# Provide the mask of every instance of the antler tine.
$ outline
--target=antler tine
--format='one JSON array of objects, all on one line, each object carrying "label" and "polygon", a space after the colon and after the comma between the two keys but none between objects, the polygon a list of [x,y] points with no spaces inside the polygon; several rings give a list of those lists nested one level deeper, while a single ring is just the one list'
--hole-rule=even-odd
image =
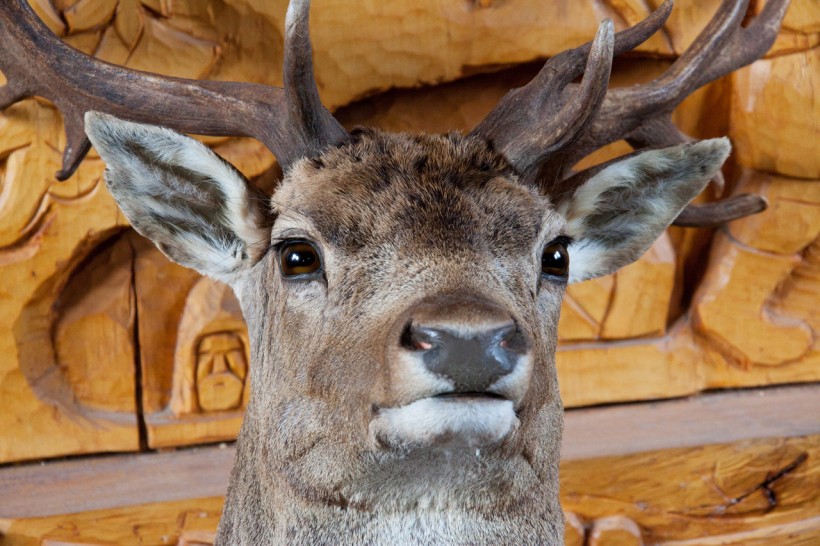
[{"label": "antler tine", "polygon": [[742,194],[713,203],[698,205],[688,205],[680,214],[673,223],[673,225],[688,227],[713,227],[766,210],[768,203],[762,196],[751,194]]},{"label": "antler tine", "polygon": [[[592,44],[564,52],[549,60],[535,78],[525,86],[508,93],[499,104],[471,133],[487,139],[520,172],[524,173],[541,158],[575,140],[591,122],[605,96],[614,52],[614,26],[609,19],[602,22]],[[563,102],[562,93],[568,84],[583,71],[584,75],[577,94]],[[581,63],[583,56],[587,57],[585,70]]]},{"label": "antler tine", "polygon": [[651,125],[661,118],[669,118],[674,108],[696,89],[756,60],[771,48],[790,0],[769,0],[760,15],[745,29],[740,27],[749,1],[724,0],[714,18],[689,48],[664,75],[647,84],[623,88],[610,89],[598,115],[586,133],[573,145],[549,160],[550,166],[557,168],[569,168],[586,155],[614,141],[624,138],[644,147],[671,144],[653,139]]},{"label": "antler tine", "polygon": [[[332,124],[327,118],[330,114],[316,106],[318,97],[312,77],[305,73],[312,68],[306,25],[296,24],[295,29],[305,28],[305,34],[286,46],[291,52],[301,51],[301,56],[290,54],[291,66],[297,66],[285,77],[296,86],[310,81],[313,87],[305,94],[294,93],[303,102],[290,109],[282,88],[250,83],[202,81],[168,77],[122,68],[90,57],[70,47],[52,33],[39,19],[24,0],[3,0],[0,4],[0,41],[3,45],[0,67],[9,82],[0,89],[0,107],[5,107],[27,97],[38,95],[52,101],[63,114],[67,139],[62,169],[56,176],[62,181],[73,173],[90,146],[83,130],[83,118],[86,111],[96,110],[134,121],[159,124],[185,132],[209,135],[249,136],[258,139],[274,153],[284,170],[300,158],[317,152],[317,142],[330,143],[336,140],[317,140],[316,135],[338,135],[338,131],[326,130]],[[296,12],[305,14],[310,3],[297,1]]]},{"label": "antler tine", "polygon": [[[546,153],[550,153],[554,149],[560,149],[577,138],[593,120],[606,95],[614,54],[614,25],[610,19],[605,19],[600,25],[592,44],[584,71],[584,75],[579,87],[579,93],[574,95],[564,107],[560,116],[557,117],[558,135],[547,149]],[[575,71],[568,70],[567,75]]]},{"label": "antler tine", "polygon": [[722,3],[715,15],[690,46],[662,76],[647,85],[621,89],[618,93],[622,100],[630,100],[632,94],[636,95],[635,106],[642,111],[656,111],[660,109],[673,108],[693,91],[702,85],[703,73],[707,64],[719,55],[738,29],[748,8],[749,0],[727,0]]},{"label": "antler tine", "polygon": [[84,125],[84,112],[78,112],[74,110],[63,109],[63,115],[64,129],[66,136],[66,143],[63,154],[62,168],[54,175],[58,180],[63,181],[69,178],[74,172],[89,151],[91,147],[90,141],[86,135]]},{"label": "antler tine", "polygon": [[[667,0],[647,18],[635,26],[613,35],[612,22],[602,22],[594,41],[564,52],[547,61],[537,76],[524,87],[509,92],[496,107],[471,133],[490,141],[528,179],[533,178],[536,167],[546,156],[574,142],[592,122],[606,94],[612,57],[632,49],[642,43],[662,27],[671,12],[673,1]],[[564,92],[571,81],[581,74],[585,74],[579,89],[572,93]]]},{"label": "antler tine", "polygon": [[[647,17],[635,25],[615,34],[614,57],[632,50],[646,41],[662,27],[668,19],[672,11],[674,4],[674,0],[665,0],[661,5]],[[583,51],[590,46],[590,42],[578,48]]]},{"label": "antler tine", "polygon": [[781,23],[790,4],[790,0],[768,0],[760,14],[756,17],[744,28],[739,28],[723,54],[717,57],[702,78],[704,82],[712,81],[754,61],[763,56],[773,45],[777,37]]},{"label": "antler tine", "polygon": [[309,18],[310,0],[291,0],[286,15],[286,30],[284,62],[284,85],[288,114],[303,141],[304,148],[312,155],[316,155],[329,145],[337,145],[348,139],[348,134],[338,121],[322,105],[314,75],[312,59],[312,49],[309,36]]}]

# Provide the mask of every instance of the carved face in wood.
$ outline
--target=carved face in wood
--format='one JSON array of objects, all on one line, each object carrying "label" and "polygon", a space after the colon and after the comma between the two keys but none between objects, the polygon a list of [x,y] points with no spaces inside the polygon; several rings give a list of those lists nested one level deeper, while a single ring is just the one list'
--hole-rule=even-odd
[{"label": "carved face in wood", "polygon": [[[476,494],[477,468],[491,469],[494,487],[483,496],[488,506],[511,491],[523,492],[556,483],[561,411],[554,360],[558,315],[566,283],[606,274],[637,258],[708,181],[725,159],[729,147],[723,139],[646,152],[606,167],[570,194],[556,198],[523,184],[507,160],[478,137],[455,134],[441,136],[389,134],[366,130],[354,133],[346,144],[294,164],[271,199],[259,194],[248,182],[201,144],[170,131],[91,114],[87,121],[90,136],[107,164],[107,184],[136,229],[153,240],[171,259],[232,284],[244,308],[254,355],[252,393],[244,433],[262,447],[271,487],[284,476],[293,489],[328,500],[410,506],[435,490],[438,501]],[[385,484],[398,482],[418,491],[399,495]]]},{"label": "carved face in wood", "polygon": [[198,341],[196,353],[196,389],[199,406],[203,411],[220,411],[239,408],[242,402],[245,378],[247,373],[247,363],[245,359],[245,351],[241,338],[234,332],[227,331],[206,334]]}]

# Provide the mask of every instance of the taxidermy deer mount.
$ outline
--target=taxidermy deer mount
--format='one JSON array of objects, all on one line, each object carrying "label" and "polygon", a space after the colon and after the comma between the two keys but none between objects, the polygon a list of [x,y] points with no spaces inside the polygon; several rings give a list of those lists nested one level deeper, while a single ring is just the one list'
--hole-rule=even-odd
[{"label": "taxidermy deer mount", "polygon": [[[558,498],[558,467],[563,415],[554,362],[558,316],[566,284],[608,274],[637,259],[670,224],[711,226],[761,210],[765,203],[752,195],[696,207],[688,204],[718,173],[731,148],[726,138],[691,143],[671,122],[672,110],[697,88],[761,57],[772,44],[789,2],[773,0],[743,28],[749,1],[727,0],[690,48],[657,80],[627,88],[607,89],[613,57],[635,48],[662,27],[673,6],[669,0],[640,24],[618,33],[604,20],[592,42],[552,57],[528,85],[510,92],[474,131],[441,135],[390,134],[366,128],[347,132],[320,103],[312,67],[307,0],[292,0],[287,15],[283,89],[254,84],[184,80],[128,70],[80,54],[51,34],[22,0],[5,0],[0,9],[1,68],[9,82],[0,89],[0,109],[35,94],[51,100],[63,114],[67,136],[61,180],[71,175],[93,143],[105,162],[107,186],[134,227],[173,260],[231,285],[241,302],[252,345],[252,389],[218,536],[220,544],[298,543],[303,544],[562,544],[564,522]],[[285,176],[270,198],[205,146],[172,130],[201,134],[253,136],[277,156]],[[576,174],[569,168],[595,149],[625,138],[637,152]]]}]

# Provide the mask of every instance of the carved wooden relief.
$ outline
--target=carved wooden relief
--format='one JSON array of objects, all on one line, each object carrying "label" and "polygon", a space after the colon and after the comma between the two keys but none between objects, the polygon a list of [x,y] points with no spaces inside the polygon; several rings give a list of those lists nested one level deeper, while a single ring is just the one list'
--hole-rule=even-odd
[{"label": "carved wooden relief", "polygon": [[247,383],[250,359],[247,335],[239,306],[230,288],[170,262],[149,242],[135,235],[137,251],[135,261],[135,283],[139,313],[140,363],[142,370],[143,408],[149,447],[159,447],[233,439],[238,432],[248,393]]},{"label": "carved wooden relief", "polygon": [[[129,230],[101,181],[103,166],[93,154],[67,183],[55,182],[63,136],[59,114],[45,102],[34,98],[3,111],[0,122],[0,355],[0,462],[82,453],[173,446],[232,439],[238,431],[250,376],[247,338],[238,306],[229,289],[168,262],[155,248]],[[569,287],[560,325],[559,373],[564,400],[569,406],[684,395],[711,388],[820,380],[820,304],[820,156],[815,151],[818,135],[820,14],[812,2],[794,1],[779,40],[767,58],[694,94],[675,113],[677,123],[697,138],[730,133],[737,152],[726,168],[728,193],[757,192],[769,197],[770,210],[714,231],[670,229],[642,259],[615,275]],[[540,66],[536,62],[498,71],[499,66],[535,61],[591,37],[600,18],[612,16],[619,28],[638,21],[661,0],[596,2],[523,0],[466,2],[416,1],[413,21],[407,20],[405,3],[317,3],[312,18],[318,82],[326,102],[346,125],[369,124],[392,130],[446,131],[473,127],[508,90],[527,81]],[[51,28],[76,48],[127,66],[181,76],[279,83],[285,0],[139,0],[32,0],[32,5]],[[692,39],[717,7],[717,2],[680,1],[665,30],[639,49],[639,56],[616,62],[612,85],[628,85],[657,76]],[[205,141],[266,190],[274,188],[278,174],[272,156],[259,143],[245,139],[210,138]],[[621,141],[585,160],[585,164],[602,161],[630,149]],[[716,199],[720,190],[712,187],[701,199]],[[382,47],[388,28],[392,47]]]},{"label": "carved wooden relief", "polygon": [[179,415],[240,408],[245,393],[245,380],[247,376],[248,344],[237,302],[228,287],[206,278],[201,278],[189,294],[180,322],[174,361],[174,377],[171,401],[171,406],[175,414]]},{"label": "carved wooden relief", "polygon": [[199,340],[195,354],[196,364],[196,383],[195,387],[199,411],[219,411],[221,410],[240,409],[244,396],[247,373],[247,345],[243,340],[238,331],[223,331],[204,334]]},{"label": "carved wooden relief", "polygon": [[[598,460],[574,461],[562,465],[562,505],[568,513],[567,544],[648,544],[684,546],[791,544],[810,544],[820,529],[816,516],[820,501],[818,494],[818,467],[810,462],[820,446],[817,437],[758,441],[647,453],[626,458],[612,457]],[[807,518],[792,518],[795,511],[808,509]]]},{"label": "carved wooden relief", "polygon": [[[100,180],[101,163],[90,158],[68,184],[56,184],[53,175],[59,166],[60,124],[56,112],[35,100],[9,108],[0,118],[0,314],[0,435],[0,461],[108,450],[133,450],[139,447],[135,409],[134,348],[131,342],[133,312],[128,250],[111,242],[125,223]],[[94,338],[106,341],[103,345],[90,343]]]}]

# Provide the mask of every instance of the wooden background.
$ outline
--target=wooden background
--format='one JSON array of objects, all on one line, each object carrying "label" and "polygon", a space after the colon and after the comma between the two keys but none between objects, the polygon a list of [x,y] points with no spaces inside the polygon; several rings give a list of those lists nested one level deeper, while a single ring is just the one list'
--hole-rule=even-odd
[{"label": "wooden background", "polygon": [[[231,440],[237,433],[247,395],[249,347],[238,306],[229,288],[172,264],[129,227],[100,180],[103,166],[93,152],[70,181],[56,183],[64,137],[59,113],[47,102],[32,98],[0,112],[0,463],[17,472],[12,463],[109,452],[141,452]],[[558,362],[562,394],[567,408],[676,398],[716,389],[762,387],[783,394],[777,385],[806,383],[794,412],[810,412],[820,426],[820,322],[820,0],[793,0],[779,37],[767,57],[699,91],[677,109],[676,122],[695,137],[730,136],[735,149],[724,171],[728,181],[724,195],[753,191],[768,197],[768,211],[715,230],[671,228],[640,261],[612,276],[571,286],[562,313]],[[545,58],[591,39],[602,17],[611,17],[619,30],[644,18],[661,0],[361,0],[315,0],[311,18],[317,78],[322,98],[346,126],[373,125],[391,130],[437,132],[472,128],[509,89],[527,82]],[[782,433],[748,434],[748,442],[722,443],[720,428],[698,445],[662,450],[667,444],[610,457],[568,459],[562,470],[564,505],[569,511],[568,540],[573,544],[750,544],[788,535],[801,545],[820,530],[820,429],[809,435],[784,427]],[[175,76],[280,84],[285,0],[29,0],[48,26],[73,46],[111,62]],[[99,514],[10,517],[0,499],[0,529],[12,543],[36,544],[53,529],[70,525],[79,544],[83,529],[106,528],[93,543],[134,542],[134,520],[153,521],[170,543],[208,541],[222,501],[218,498],[179,505],[147,503],[109,515],[120,523],[100,527]],[[670,65],[710,19],[719,1],[679,0],[665,29],[632,54],[615,62],[613,87],[649,80]],[[279,175],[274,159],[260,143],[244,138],[210,138],[205,141],[263,188],[272,189]],[[763,483],[785,468],[777,494],[789,502],[772,506]],[[202,506],[201,534],[186,534],[182,515]],[[716,490],[730,501],[748,489],[755,503],[729,502],[721,511],[712,506]],[[584,160],[586,165],[626,152],[626,143],[617,143]],[[706,422],[733,398],[729,392],[702,414]],[[719,189],[710,188],[700,200],[718,199]],[[647,420],[655,406],[635,404]],[[759,533],[730,542],[737,533]],[[764,4],[752,0],[752,14]]]}]

